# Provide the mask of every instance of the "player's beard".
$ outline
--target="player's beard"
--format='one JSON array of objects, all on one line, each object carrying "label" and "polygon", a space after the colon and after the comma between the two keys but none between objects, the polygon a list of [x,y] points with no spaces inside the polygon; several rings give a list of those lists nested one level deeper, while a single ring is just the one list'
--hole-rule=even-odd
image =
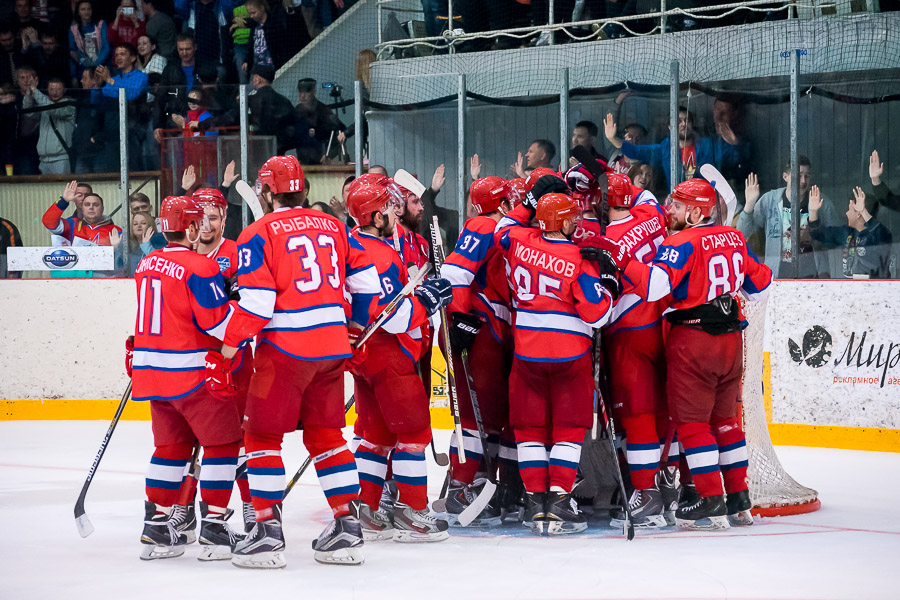
[{"label": "player's beard", "polygon": [[418,231],[424,216],[424,212],[420,212],[417,216],[412,216],[408,210],[407,210],[400,219],[401,224],[408,230],[416,232]]}]

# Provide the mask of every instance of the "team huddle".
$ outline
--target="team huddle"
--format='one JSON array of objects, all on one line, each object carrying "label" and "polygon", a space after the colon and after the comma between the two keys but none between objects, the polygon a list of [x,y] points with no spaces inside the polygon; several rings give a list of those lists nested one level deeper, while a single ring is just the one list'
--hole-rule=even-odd
[{"label": "team huddle", "polygon": [[[194,497],[199,486],[201,560],[229,560],[239,567],[274,568],[286,566],[282,508],[287,483],[281,453],[283,435],[299,429],[334,518],[312,545],[317,562],[360,565],[364,541],[435,542],[446,540],[452,526],[493,527],[517,519],[538,536],[583,532],[588,524],[575,499],[583,443],[598,418],[610,417],[625,433],[624,466],[633,489],[612,516],[611,526],[717,528],[751,524],[746,446],[738,412],[742,371],[742,318],[738,295],[751,302],[767,294],[772,272],[749,251],[741,233],[725,224],[722,198],[706,179],[693,179],[677,185],[665,205],[599,160],[560,173],[538,168],[525,179],[480,178],[472,183],[468,197],[473,212],[446,259],[434,227],[431,252],[425,238],[399,221],[418,204],[418,191],[407,180],[368,173],[351,182],[346,204],[356,228],[305,206],[304,175],[297,158],[277,155],[259,169],[260,201],[268,213],[243,230],[236,244],[222,237],[226,200],[217,189],[164,199],[158,223],[169,244],[143,258],[136,271],[138,310],[134,338],[127,343],[126,361],[135,400],[150,400],[155,449],[147,475],[142,559],[177,557],[198,537]],[[456,430],[451,439],[449,468],[441,498],[428,506],[426,449],[432,443],[428,378],[436,322],[441,322],[437,345],[447,358]],[[345,441],[344,371],[352,373],[357,417],[352,443]],[[235,483],[242,498],[243,528],[231,529],[229,503]]]}]

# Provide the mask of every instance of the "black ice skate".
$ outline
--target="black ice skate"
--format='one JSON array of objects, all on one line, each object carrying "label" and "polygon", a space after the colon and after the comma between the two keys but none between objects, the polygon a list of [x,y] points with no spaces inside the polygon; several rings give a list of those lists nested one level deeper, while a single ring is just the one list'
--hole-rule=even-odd
[{"label": "black ice skate", "polygon": [[383,486],[381,498],[379,504],[380,508],[389,516],[393,516],[394,506],[396,501],[399,496],[396,483],[392,480],[387,480]]},{"label": "black ice skate", "polygon": [[174,505],[171,517],[173,524],[179,532],[185,534],[187,544],[191,544],[195,542],[197,538],[196,530],[197,526],[197,522],[194,501],[187,505]]},{"label": "black ice skate", "polygon": [[232,555],[231,562],[236,566],[248,568],[282,568],[286,566],[284,555],[285,543],[282,528],[282,506],[279,502],[272,507],[273,518],[262,521],[257,521],[252,531],[235,545]]},{"label": "black ice skate", "polygon": [[678,499],[678,508],[695,504],[700,498],[700,494],[693,483],[689,483],[681,486]]},{"label": "black ice skate", "polygon": [[537,535],[542,535],[547,532],[547,514],[546,510],[547,498],[547,492],[542,492],[534,493],[526,492],[525,505],[523,520],[523,525],[530,528],[533,533]]},{"label": "black ice skate", "polygon": [[199,539],[201,550],[197,560],[206,561],[226,560],[231,559],[233,550],[237,542],[244,539],[244,535],[234,532],[226,522],[233,514],[233,510],[227,508],[224,512],[210,511],[207,503],[200,501],[201,515],[201,525]]},{"label": "black ice skate", "polygon": [[721,530],[730,528],[727,516],[725,498],[724,494],[719,496],[702,497],[691,505],[680,505],[676,513],[676,524],[680,527],[687,529],[704,530]]},{"label": "black ice skate", "polygon": [[144,526],[141,537],[141,542],[144,546],[140,556],[141,560],[151,560],[176,557],[185,553],[186,535],[178,532],[172,519],[172,515],[159,510],[156,504],[145,500],[145,515]]},{"label": "black ice skate", "polygon": [[[664,528],[667,524],[664,514],[665,507],[662,501],[660,490],[655,487],[648,489],[635,489],[629,500],[629,505],[633,519],[632,524],[637,528]],[[610,527],[620,529],[624,528],[626,515],[624,509],[620,508],[613,512]]]},{"label": "black ice skate", "polygon": [[252,502],[242,502],[242,513],[244,532],[249,533],[255,525],[256,521],[256,513],[254,508]]},{"label": "black ice skate", "polygon": [[520,479],[517,475],[512,481],[505,481],[501,480],[498,484],[497,490],[494,501],[501,509],[501,522],[514,521],[522,521],[524,516],[525,504],[524,499],[525,491]]},{"label": "black ice skate", "polygon": [[359,514],[358,518],[362,529],[363,540],[368,541],[391,540],[394,536],[394,524],[390,514],[385,511],[381,506],[375,511],[365,503],[361,502],[359,508]]},{"label": "black ice skate", "polygon": [[726,503],[726,510],[729,522],[731,526],[749,526],[753,525],[753,517],[750,511],[752,505],[748,489],[743,491],[727,494]]},{"label": "black ice skate", "polygon": [[587,523],[584,514],[579,510],[576,502],[570,493],[564,493],[551,491],[547,493],[546,512],[547,531],[549,535],[564,535],[582,532],[587,529]]},{"label": "black ice skate", "polygon": [[325,564],[354,565],[361,565],[364,561],[362,550],[363,542],[363,535],[360,521],[352,515],[344,515],[337,518],[329,524],[316,540],[312,541],[312,548],[315,552],[314,557],[317,562]]},{"label": "black ice skate", "polygon": [[[458,516],[479,496],[487,479],[477,479],[471,484],[463,484],[453,480],[448,489],[445,505],[445,510],[448,516],[448,524],[452,526],[460,525]],[[494,527],[502,525],[500,506],[492,499],[480,514],[470,523],[468,527]]]},{"label": "black ice skate", "polygon": [[661,494],[661,498],[664,508],[664,517],[667,525],[671,526],[675,524],[675,513],[678,507],[678,491],[676,479],[677,467],[665,467],[657,472],[656,479],[657,486]]},{"label": "black ice skate", "polygon": [[449,538],[447,521],[439,519],[425,510],[415,510],[399,501],[395,503],[393,541],[403,543],[438,542]]}]

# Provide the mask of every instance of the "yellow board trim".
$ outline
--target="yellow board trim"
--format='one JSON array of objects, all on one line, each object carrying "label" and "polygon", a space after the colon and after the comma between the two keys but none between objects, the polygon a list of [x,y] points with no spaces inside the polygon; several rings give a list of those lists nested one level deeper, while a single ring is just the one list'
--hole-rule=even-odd
[{"label": "yellow board trim", "polygon": [[[773,444],[893,452],[900,452],[900,430],[857,427],[820,426],[797,424],[769,423],[769,431]],[[25,420],[111,420],[118,405],[118,400],[1,400],[0,405],[0,421]],[[150,419],[149,402],[128,402],[121,419],[132,421],[146,421]],[[432,427],[439,429],[453,429],[453,420],[447,407],[432,407]],[[356,422],[356,411],[352,409],[348,414],[348,425]]]}]

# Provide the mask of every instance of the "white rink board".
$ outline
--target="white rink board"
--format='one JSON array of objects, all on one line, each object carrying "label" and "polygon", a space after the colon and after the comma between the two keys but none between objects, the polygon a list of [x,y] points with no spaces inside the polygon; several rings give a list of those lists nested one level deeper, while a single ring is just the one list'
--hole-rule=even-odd
[{"label": "white rink board", "polygon": [[773,422],[799,424],[900,429],[900,320],[897,316],[900,282],[890,281],[777,281],[769,303],[767,319],[767,342],[771,363]]},{"label": "white rink board", "polygon": [[[365,600],[528,600],[610,598],[622,599],[895,600],[900,588],[896,557],[900,556],[900,527],[891,510],[900,494],[900,478],[883,475],[900,471],[900,454],[809,448],[778,447],[778,453],[788,472],[820,491],[824,507],[813,514],[760,520],[752,527],[709,533],[667,530],[656,533],[638,531],[632,543],[598,521],[582,534],[556,539],[532,537],[521,525],[510,524],[495,533],[453,530],[451,539],[437,544],[417,545],[377,542],[365,544],[366,564],[356,567],[320,565],[313,560],[310,542],[325,526],[331,514],[311,468],[284,502],[287,568],[273,572],[257,572],[235,568],[227,562],[197,562],[198,545],[191,545],[181,558],[146,563],[138,559],[143,513],[144,475],[153,446],[149,422],[120,422],[88,495],[85,509],[96,531],[84,540],[77,535],[72,508],[108,423],[100,422],[0,422],[0,505],[6,539],[0,550],[0,598],[12,600],[107,600],[230,599]],[[306,456],[298,433],[285,435],[284,460],[289,476]],[[429,497],[436,498],[444,474],[428,453]],[[435,442],[440,450],[446,450],[450,432],[438,431]],[[236,493],[230,507],[241,508]],[[239,510],[230,523],[239,524]]]}]

